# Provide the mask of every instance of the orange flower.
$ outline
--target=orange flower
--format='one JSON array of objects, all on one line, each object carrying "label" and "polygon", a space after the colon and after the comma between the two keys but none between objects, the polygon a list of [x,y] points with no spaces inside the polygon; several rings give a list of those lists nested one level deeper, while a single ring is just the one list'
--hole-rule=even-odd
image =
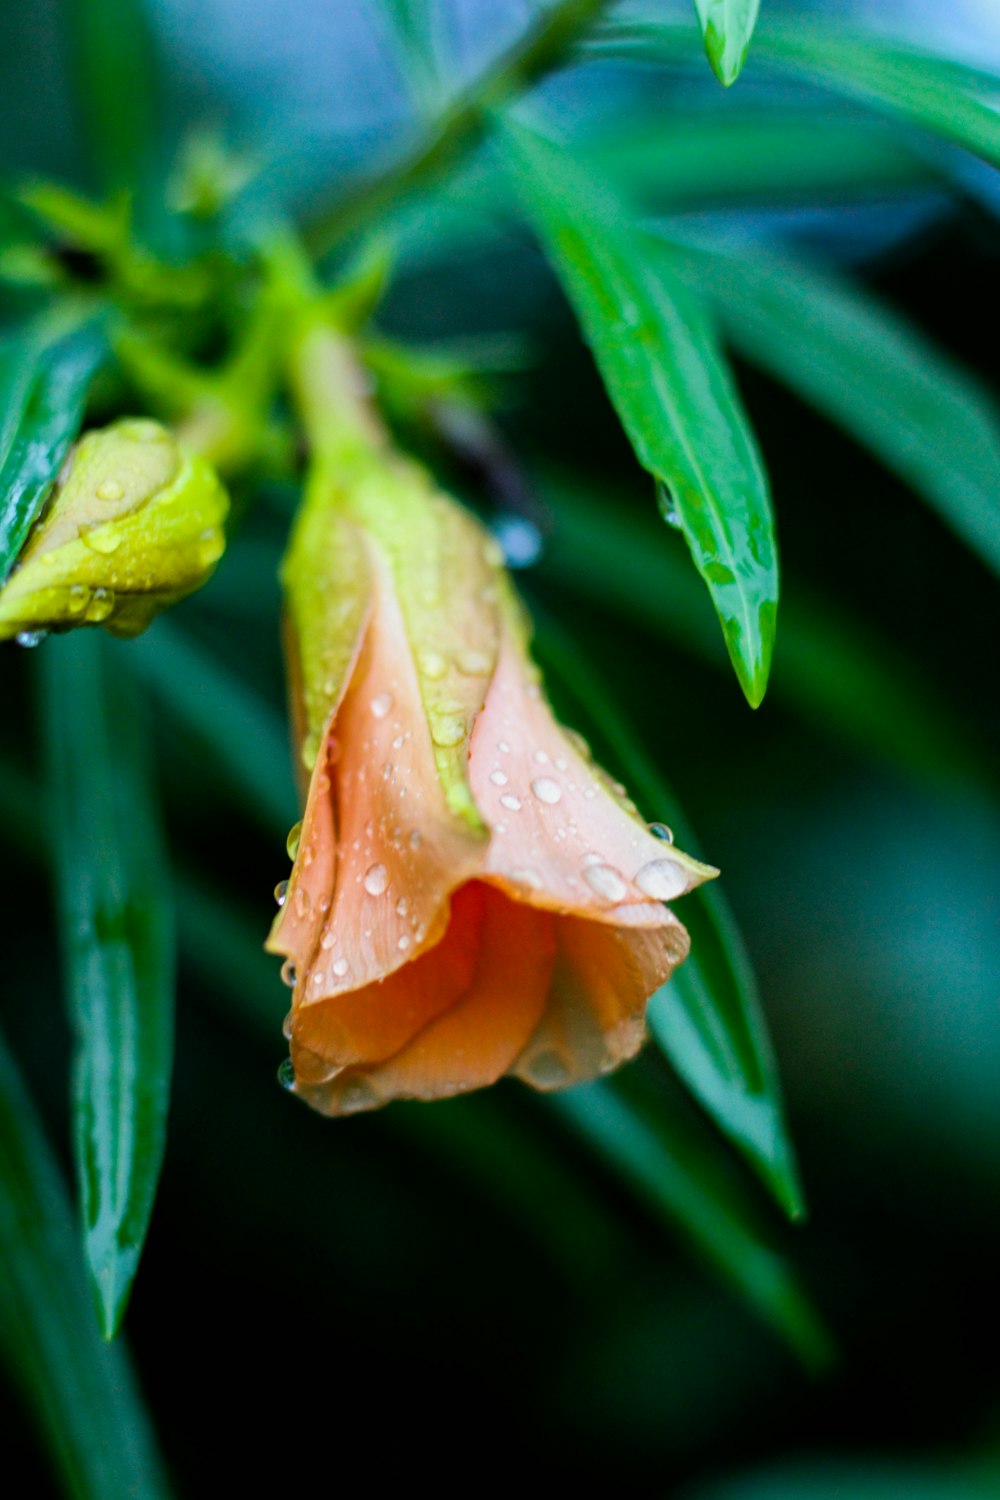
[{"label": "orange flower", "polygon": [[432,1099],[478,1088],[510,1073],[539,1088],[556,1088],[603,1073],[634,1054],[643,1040],[645,1003],[688,952],[687,932],[664,903],[715,873],[654,836],[576,738],[556,724],[526,647],[522,617],[491,538],[421,470],[395,456],[380,440],[332,448],[318,462],[285,562],[291,668],[309,777],[307,801],[290,879],[267,946],[282,956],[294,996],[287,1023],[295,1091],[324,1114],[352,1113],[402,1097]]}]

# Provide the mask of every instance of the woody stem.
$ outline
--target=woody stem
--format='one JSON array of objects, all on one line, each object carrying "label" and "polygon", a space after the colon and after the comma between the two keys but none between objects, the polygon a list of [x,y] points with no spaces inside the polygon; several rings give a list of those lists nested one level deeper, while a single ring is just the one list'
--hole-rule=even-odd
[{"label": "woody stem", "polygon": [[481,134],[489,113],[561,63],[580,36],[614,0],[558,0],[532,23],[520,38],[447,106],[422,141],[381,175],[361,184],[354,192],[322,208],[304,230],[304,241],[311,255],[318,259],[327,253],[338,241],[411,190],[435,176]]}]

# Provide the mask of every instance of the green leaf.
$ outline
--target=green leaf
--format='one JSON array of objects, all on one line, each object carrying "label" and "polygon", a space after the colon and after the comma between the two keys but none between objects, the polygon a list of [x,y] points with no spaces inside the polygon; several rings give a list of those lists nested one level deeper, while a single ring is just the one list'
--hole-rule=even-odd
[{"label": "green leaf", "polygon": [[[831,22],[797,21],[770,23],[759,27],[753,41],[757,61],[808,76],[822,85],[892,115],[899,116],[949,140],[995,164],[1000,164],[1000,112],[996,104],[998,73],[964,65],[954,59],[859,31],[847,31]],[[658,60],[670,64],[694,62],[693,48],[687,28],[667,22],[611,23],[590,44],[598,55]]]},{"label": "green leaf", "polygon": [[171,897],[140,711],[121,650],[94,631],[80,630],[46,644],[41,655],[42,703],[49,781],[52,851],[70,1012],[77,1040],[73,1089],[73,1126],[86,1249],[102,1333],[110,1339],[120,1326],[149,1222],[164,1149],[173,1041],[173,949]]},{"label": "green leaf", "polygon": [[763,367],[844,428],[929,501],[940,517],[998,573],[1000,569],[1000,419],[993,401],[973,377],[898,314],[838,276],[800,260],[743,248],[738,253],[701,246],[670,249],[671,263],[713,303],[724,332],[742,354]]},{"label": "green leaf", "polygon": [[100,356],[101,344],[92,326],[55,338],[39,324],[4,339],[0,346],[0,584],[10,574],[33,523],[42,508],[68,450],[82,423],[87,389]]},{"label": "green leaf", "polygon": [[735,82],[744,64],[758,16],[760,0],[694,0],[702,32],[707,57],[720,83],[727,87]]},{"label": "green leaf", "polygon": [[152,1500],[169,1495],[152,1431],[123,1348],[104,1345],[94,1325],[90,1297],[79,1256],[73,1214],[63,1182],[33,1106],[4,1043],[0,1037],[0,1349],[12,1378],[19,1386],[44,1437],[46,1451],[67,1496],[75,1500]]},{"label": "green leaf", "polygon": [[637,1082],[634,1068],[626,1075],[545,1096],[550,1108],[638,1194],[655,1216],[681,1232],[703,1258],[784,1337],[810,1368],[821,1368],[833,1358],[829,1338],[787,1264],[762,1235],[736,1186],[724,1176],[682,1115],[662,1097],[637,1103],[633,1098]]},{"label": "green leaf", "polygon": [[152,36],[143,0],[71,0],[74,45],[72,53],[79,105],[88,142],[103,186],[110,190],[134,190],[152,164],[157,80]]},{"label": "green leaf", "polygon": [[[690,956],[650,1002],[647,1018],[653,1037],[691,1091],[719,1127],[749,1161],[786,1212],[795,1218],[805,1211],[771,1047],[750,960],[725,897],[714,884],[692,891],[680,904],[678,913],[692,938]],[[551,683],[554,676],[585,715],[585,729],[600,751],[607,751],[637,801],[649,815],[669,825],[687,852],[698,853],[697,844],[675,797],[588,661],[582,658],[567,637],[541,621],[535,637],[537,653]]]},{"label": "green leaf", "polygon": [[652,251],[650,238],[631,227],[627,208],[549,142],[508,122],[504,127],[509,159],[529,212],[578,315],[609,392],[639,460],[669,492],[668,519],[678,522],[718,613],[729,653],[747,700],[756,707],[763,698],[771,661],[778,599],[778,574],[772,514],[765,475],[728,371],[698,306]]},{"label": "green leaf", "polygon": [[[859,625],[836,607],[792,592],[783,603],[782,647],[772,682],[775,698],[825,737],[832,736],[938,787],[953,787],[964,781],[994,789],[995,768],[993,752],[978,744],[933,688],[924,671],[877,634]],[[578,480],[543,474],[539,484],[557,524],[540,566],[540,574],[577,593],[590,609],[597,603],[721,670],[727,666],[706,600],[670,541],[639,509],[623,503],[621,494],[603,495]]]}]

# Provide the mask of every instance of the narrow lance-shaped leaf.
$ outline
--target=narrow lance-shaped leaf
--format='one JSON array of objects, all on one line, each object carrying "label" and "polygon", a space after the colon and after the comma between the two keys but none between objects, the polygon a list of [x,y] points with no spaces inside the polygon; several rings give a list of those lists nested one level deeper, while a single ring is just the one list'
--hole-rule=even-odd
[{"label": "narrow lance-shaped leaf", "polygon": [[747,700],[756,707],[764,696],[773,649],[778,595],[778,573],[773,521],[766,479],[755,444],[723,360],[697,303],[651,252],[649,239],[630,225],[628,211],[605,186],[592,180],[559,149],[522,127],[504,125],[509,160],[533,220],[580,319],[612,399],[641,464],[659,480],[669,494],[668,519],[679,524],[718,613],[729,653]]},{"label": "narrow lance-shaped leaf", "polygon": [[122,1347],[104,1345],[94,1324],[90,1298],[80,1258],[71,1204],[36,1113],[4,1043],[0,1037],[0,1351],[13,1382],[20,1388],[45,1441],[46,1450],[69,1500],[164,1500],[168,1493],[150,1424]]},{"label": "narrow lance-shaped leaf", "polygon": [[759,12],[760,0],[694,0],[702,32],[707,57],[719,81],[727,87],[735,82],[744,64]]},{"label": "narrow lance-shaped leaf", "polygon": [[104,186],[110,190],[136,190],[150,165],[154,146],[154,121],[157,81],[152,34],[144,0],[70,0],[74,47],[72,51],[77,95],[85,134]]},{"label": "narrow lance-shaped leaf", "polygon": [[6,338],[0,346],[0,584],[7,577],[19,554],[32,525],[41,510],[67,452],[82,423],[87,389],[100,356],[101,342],[93,327],[78,330],[61,338],[51,339],[37,326]]},{"label": "narrow lance-shaped leaf", "polygon": [[42,650],[42,702],[49,780],[52,847],[69,1006],[76,1037],[73,1094],[73,1127],[86,1248],[102,1332],[112,1338],[123,1315],[147,1229],[163,1155],[172,1055],[173,947],[170,893],[138,703],[118,649],[88,629],[49,642]]},{"label": "narrow lance-shaped leaf", "polygon": [[634,1082],[631,1078],[601,1081],[547,1097],[545,1102],[634,1189],[654,1214],[682,1233],[700,1254],[793,1346],[807,1365],[820,1368],[833,1357],[829,1338],[785,1260],[762,1236],[738,1192],[719,1170],[679,1113],[661,1099],[654,1108],[637,1108],[631,1097]]},{"label": "narrow lance-shaped leaf", "polygon": [[[996,103],[998,73],[968,66],[950,57],[859,31],[849,31],[813,21],[791,20],[761,25],[754,35],[755,59],[809,76],[829,88],[889,114],[899,116],[949,140],[995,164],[1000,163],[1000,111]],[[671,22],[612,22],[591,41],[590,49],[600,55],[662,60],[669,64],[687,64],[695,61],[690,29]]]},{"label": "narrow lance-shaped leaf", "polygon": [[[736,923],[721,891],[713,883],[688,894],[677,908],[691,938],[691,954],[649,1004],[648,1019],[653,1037],[692,1092],[725,1135],[739,1148],[790,1216],[801,1215],[804,1207],[771,1048],[753,971]],[[664,821],[689,849],[698,846],[678,803],[594,672],[591,662],[581,660],[570,641],[547,624],[540,626],[535,642],[551,683],[558,682],[586,715],[585,730],[606,748],[646,813]]]},{"label": "narrow lance-shaped leaf", "polygon": [[673,266],[713,302],[725,333],[744,356],[759,364],[836,422],[912,486],[994,571],[1000,572],[1000,422],[996,406],[974,378],[897,313],[835,274],[795,259],[759,251],[734,253],[703,246],[666,249]]}]

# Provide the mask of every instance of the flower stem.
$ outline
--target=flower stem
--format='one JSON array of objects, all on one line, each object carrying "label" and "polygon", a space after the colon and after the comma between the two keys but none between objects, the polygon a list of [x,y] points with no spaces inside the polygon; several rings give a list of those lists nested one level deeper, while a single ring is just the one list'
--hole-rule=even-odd
[{"label": "flower stem", "polygon": [[320,210],[304,230],[304,240],[311,255],[320,259],[343,237],[375,216],[379,211],[443,169],[480,134],[489,112],[560,64],[576,40],[614,0],[557,0],[526,29],[522,36],[444,109],[423,140],[383,173],[362,183],[355,191]]}]

